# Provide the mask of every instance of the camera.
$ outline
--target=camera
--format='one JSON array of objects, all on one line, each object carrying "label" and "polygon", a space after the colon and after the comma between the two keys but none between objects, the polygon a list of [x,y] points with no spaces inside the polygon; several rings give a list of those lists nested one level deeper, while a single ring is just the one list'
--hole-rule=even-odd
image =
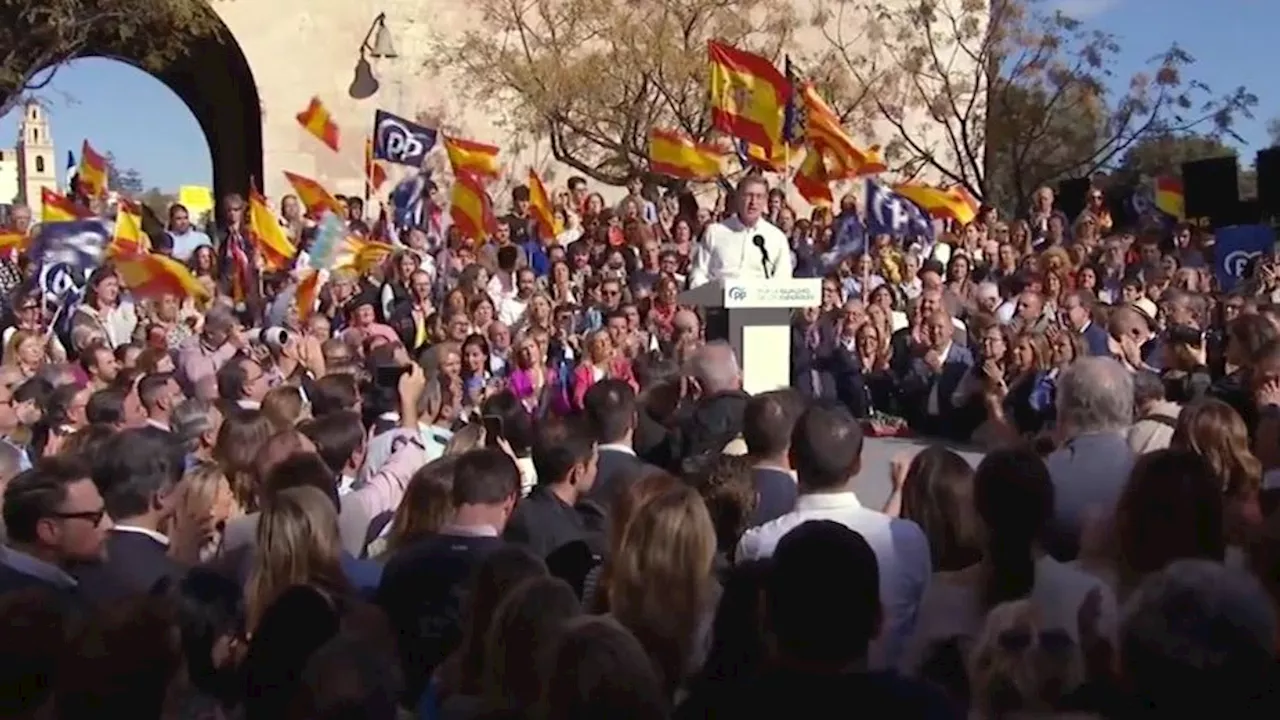
[{"label": "camera", "polygon": [[1200,330],[1194,327],[1185,325],[1173,325],[1167,329],[1167,338],[1171,343],[1187,345],[1193,347],[1201,347],[1204,337]]},{"label": "camera", "polygon": [[274,350],[279,351],[287,345],[291,337],[290,333],[284,328],[276,326],[263,329],[259,336],[259,341]]}]

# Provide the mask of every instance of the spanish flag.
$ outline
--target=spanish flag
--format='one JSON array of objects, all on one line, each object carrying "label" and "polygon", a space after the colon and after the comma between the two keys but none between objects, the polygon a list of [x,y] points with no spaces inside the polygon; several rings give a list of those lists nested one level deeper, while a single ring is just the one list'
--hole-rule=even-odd
[{"label": "spanish flag", "polygon": [[697,142],[675,131],[656,129],[651,129],[649,133],[649,168],[651,172],[675,178],[704,181],[713,180],[721,175],[723,154],[719,149],[711,145]]},{"label": "spanish flag", "polygon": [[562,224],[556,219],[549,195],[537,172],[531,168],[529,172],[528,184],[530,200],[530,209],[537,222],[540,235],[547,239],[553,239],[563,232]]},{"label": "spanish flag", "polygon": [[86,139],[82,145],[82,153],[77,175],[80,190],[87,197],[100,197],[106,193],[107,189],[108,168],[106,159],[95,151]]},{"label": "spanish flag", "polygon": [[760,147],[768,158],[784,142],[783,127],[786,107],[792,91],[790,84],[782,73],[767,59],[715,41],[708,41],[708,53],[710,62],[709,83],[713,126],[724,133]]},{"label": "spanish flag", "polygon": [[977,209],[970,204],[971,198],[966,198],[952,189],[944,189],[916,184],[903,184],[892,187],[895,193],[911,201],[934,217],[953,220],[964,226],[976,219]]},{"label": "spanish flag", "polygon": [[469,173],[456,174],[451,196],[450,213],[453,221],[463,236],[482,244],[495,229],[497,222],[493,212],[492,203],[480,178]]},{"label": "spanish flag", "polygon": [[498,158],[499,148],[492,145],[445,136],[444,143],[454,175],[468,174],[480,178],[493,178],[499,175],[500,169]]},{"label": "spanish flag", "polygon": [[321,270],[309,269],[300,281],[295,291],[295,302],[298,314],[300,320],[305,321],[315,309],[317,296],[320,286]]},{"label": "spanish flag", "polygon": [[123,285],[128,288],[135,297],[150,298],[154,299],[166,295],[172,295],[180,298],[189,297],[199,300],[208,299],[208,292],[185,265],[165,255],[154,253],[142,253],[116,258],[113,262],[116,271],[120,277]]},{"label": "spanish flag", "polygon": [[835,203],[831,190],[823,156],[815,150],[811,149],[806,152],[799,169],[793,179],[793,184],[798,193],[813,207],[830,207]]},{"label": "spanish flag", "polygon": [[1155,185],[1155,205],[1158,210],[1180,221],[1185,219],[1185,196],[1181,178],[1172,176],[1164,176],[1156,178]]},{"label": "spanish flag", "polygon": [[332,212],[340,217],[345,217],[344,209],[334,196],[327,191],[321,184],[314,180],[306,177],[285,171],[285,176],[310,216],[314,218],[319,218],[327,211]]},{"label": "spanish flag", "polygon": [[782,173],[790,170],[789,165],[793,165],[795,160],[801,158],[803,154],[802,148],[790,148],[784,145],[775,148],[772,153],[768,153],[761,147],[745,143],[739,143],[739,158],[744,164],[756,167],[769,172]]},{"label": "spanish flag", "polygon": [[6,230],[0,232],[0,255],[10,256],[16,253],[25,252],[29,244],[29,237],[27,234]]},{"label": "spanish flag", "polygon": [[318,97],[313,97],[305,110],[297,114],[296,118],[304,129],[334,151],[339,151],[339,129],[333,121],[330,113],[321,102]]},{"label": "spanish flag", "polygon": [[366,181],[372,193],[377,193],[382,185],[387,181],[387,174],[385,168],[374,158],[374,141],[372,137],[366,138],[365,151],[365,171]]},{"label": "spanish flag", "polygon": [[142,212],[139,206],[122,196],[118,201],[112,242],[109,247],[109,254],[117,257],[150,252],[150,240],[143,230]]},{"label": "spanish flag", "polygon": [[276,271],[289,268],[296,254],[296,249],[288,239],[283,228],[263,197],[255,191],[251,191],[248,203],[248,214],[250,237],[256,247],[261,254],[265,265],[268,270]]},{"label": "spanish flag", "polygon": [[866,151],[859,149],[841,125],[839,117],[821,97],[812,83],[805,83],[800,92],[804,107],[806,137],[811,148],[815,148],[827,158],[830,177],[837,179],[847,179],[884,172],[886,168],[876,148]]},{"label": "spanish flag", "polygon": [[78,205],[69,198],[48,188],[42,188],[42,215],[41,219],[42,223],[69,222],[91,218],[92,214],[88,209]]}]

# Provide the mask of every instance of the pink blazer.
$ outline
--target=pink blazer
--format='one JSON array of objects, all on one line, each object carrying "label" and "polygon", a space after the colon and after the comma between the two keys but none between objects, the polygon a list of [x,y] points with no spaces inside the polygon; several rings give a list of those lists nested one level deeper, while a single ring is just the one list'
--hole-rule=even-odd
[{"label": "pink blazer", "polygon": [[[576,367],[573,374],[573,409],[578,410],[583,409],[583,399],[587,391],[596,382],[592,366],[587,362],[583,362]],[[630,361],[625,358],[620,357],[614,359],[605,377],[626,381],[638,393],[638,383],[634,375]]]}]

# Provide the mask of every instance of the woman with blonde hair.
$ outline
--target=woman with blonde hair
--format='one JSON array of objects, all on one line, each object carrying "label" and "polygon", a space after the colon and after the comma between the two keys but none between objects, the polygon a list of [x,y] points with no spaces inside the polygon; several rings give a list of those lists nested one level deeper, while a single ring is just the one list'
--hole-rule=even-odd
[{"label": "woman with blonde hair", "polygon": [[177,506],[176,517],[187,517],[208,518],[212,533],[198,553],[201,562],[211,561],[217,554],[228,519],[243,515],[243,511],[236,499],[226,475],[216,463],[201,462],[190,469],[183,475]]},{"label": "woman with blonde hair", "polygon": [[610,558],[611,570],[606,588],[611,614],[637,637],[658,666],[669,693],[675,694],[702,664],[706,654],[719,588],[712,571],[716,548],[715,530],[704,501],[696,490],[681,484],[640,505],[624,532],[616,555]]},{"label": "woman with blonde hair", "polygon": [[1038,716],[1054,714],[1068,694],[1085,681],[1085,663],[1080,647],[1064,629],[1045,626],[1034,603],[1028,599],[999,604],[990,611],[969,659],[970,701],[971,717],[984,719],[1009,717],[1013,715]]},{"label": "woman with blonde hair", "polygon": [[258,525],[251,569],[246,587],[247,631],[252,633],[268,608],[285,590],[298,585],[305,585],[333,599],[350,596],[354,592],[342,568],[337,511],[333,501],[317,488],[308,485],[283,490],[264,505]]},{"label": "woman with blonde hair", "polygon": [[1170,444],[1170,448],[1189,450],[1200,456],[1211,469],[1224,497],[1225,529],[1228,545],[1243,547],[1251,543],[1264,521],[1259,501],[1262,476],[1262,464],[1250,449],[1248,432],[1244,422],[1232,407],[1217,399],[1204,399],[1185,407],[1181,412]]},{"label": "woman with blonde hair", "polygon": [[28,379],[34,377],[39,369],[50,360],[46,349],[47,343],[42,332],[29,329],[19,329],[13,332],[4,346],[2,365],[14,367],[21,371],[24,377]]}]

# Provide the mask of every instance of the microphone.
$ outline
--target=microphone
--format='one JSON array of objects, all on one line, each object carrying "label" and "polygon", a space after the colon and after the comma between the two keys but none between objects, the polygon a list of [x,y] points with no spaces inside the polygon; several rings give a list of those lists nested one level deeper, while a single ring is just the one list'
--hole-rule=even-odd
[{"label": "microphone", "polygon": [[761,264],[766,280],[771,278],[769,254],[765,246],[765,241],[762,235],[757,234],[752,238],[752,242],[759,251],[761,255]]}]

